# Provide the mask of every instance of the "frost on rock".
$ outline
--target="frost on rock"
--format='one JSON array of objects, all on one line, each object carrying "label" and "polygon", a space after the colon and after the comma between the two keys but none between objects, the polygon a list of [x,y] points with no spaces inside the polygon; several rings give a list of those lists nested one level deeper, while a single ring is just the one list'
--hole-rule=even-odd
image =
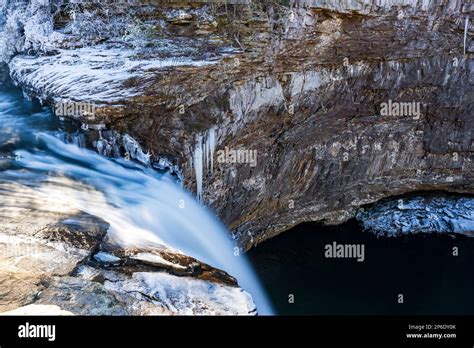
[{"label": "frost on rock", "polygon": [[113,130],[103,129],[107,126],[103,124],[85,124],[83,128],[83,132],[77,132],[72,134],[58,133],[56,137],[67,143],[76,145],[81,148],[92,148],[99,154],[105,157],[118,159],[123,157],[127,160],[133,160],[147,166],[163,172],[168,172],[181,182],[185,179],[178,165],[174,164],[171,160],[166,157],[153,156],[149,153],[144,151],[141,145],[132,137],[128,134],[123,135]]},{"label": "frost on rock", "polygon": [[160,58],[149,55],[143,58],[137,55],[133,49],[126,49],[118,45],[103,44],[90,47],[85,47],[73,50],[58,49],[59,55],[33,57],[27,56],[17,56],[10,63],[11,76],[24,87],[46,99],[73,99],[77,101],[94,101],[98,104],[102,103],[119,102],[128,98],[141,95],[148,85],[144,83],[135,83],[139,80],[144,81],[153,77],[157,70],[179,66],[203,66],[217,63],[216,61],[202,60],[196,60],[191,57],[176,57]]},{"label": "frost on rock", "polygon": [[135,160],[147,166],[151,164],[151,154],[144,152],[141,146],[134,138],[127,134],[123,135],[113,130],[105,130],[99,129],[97,132],[99,139],[93,141],[92,145],[99,154],[106,157],[119,158],[124,156],[126,160]]},{"label": "frost on rock", "polygon": [[[144,21],[140,20],[140,7],[124,4],[105,5],[95,4],[92,11],[73,3],[62,4],[61,0],[34,0],[16,3],[12,0],[8,0],[0,10],[0,61],[9,62],[15,56],[9,65],[13,79],[30,93],[44,100],[51,101],[63,100],[92,101],[99,105],[111,103],[117,104],[126,99],[142,95],[159,70],[182,66],[200,67],[215,64],[223,57],[232,53],[232,47],[201,38],[166,36],[160,20]],[[68,19],[66,24],[55,21],[59,17]],[[195,15],[200,18],[204,16],[203,12]],[[58,10],[62,15],[58,16]]]},{"label": "frost on rock", "polygon": [[49,98],[56,99],[73,99],[77,101],[93,101],[97,103],[110,102],[118,102],[127,98],[140,95],[147,84],[142,84],[139,89],[132,83],[127,83],[137,79],[145,79],[152,76],[157,69],[181,65],[202,65],[209,64],[213,62],[194,61],[190,59],[181,58],[158,59],[154,60],[149,57],[142,59],[136,56],[134,50],[124,49],[118,46],[111,46],[103,44],[92,47],[86,47],[74,50],[58,50],[59,55],[37,57],[23,56],[17,56],[10,63],[11,76],[23,86],[45,99]]},{"label": "frost on rock", "polygon": [[105,286],[110,290],[121,292],[144,294],[171,312],[181,315],[248,315],[255,314],[256,308],[251,297],[247,292],[240,288],[187,277],[178,277],[164,273],[156,272],[136,272],[131,279],[126,280],[122,282],[112,282],[106,281]]},{"label": "frost on rock", "polygon": [[449,1],[439,0],[298,0],[298,4],[301,6],[306,6],[316,8],[322,8],[344,13],[358,13],[367,14],[379,11],[386,11],[395,8],[402,8],[417,12],[434,10],[437,7],[448,4],[448,8],[453,8],[458,7],[462,4],[464,0],[453,0]]},{"label": "frost on rock", "polygon": [[0,31],[2,34],[0,37],[0,62],[8,62],[14,54],[31,50],[42,52],[46,52],[53,46],[57,36],[53,35],[53,21],[50,4],[50,0],[34,0],[27,2],[21,2],[9,0],[3,0],[0,3]]},{"label": "frost on rock", "polygon": [[378,235],[387,236],[395,236],[410,233],[454,233],[463,234],[469,236],[474,236],[474,198],[466,197],[451,197],[415,197],[381,202],[376,204],[372,207],[358,212],[356,217],[362,224],[364,228]]}]

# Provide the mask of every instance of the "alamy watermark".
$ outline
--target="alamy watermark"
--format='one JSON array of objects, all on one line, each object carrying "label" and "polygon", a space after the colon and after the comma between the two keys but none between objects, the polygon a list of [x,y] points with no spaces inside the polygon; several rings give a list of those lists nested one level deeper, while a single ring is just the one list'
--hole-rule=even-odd
[{"label": "alamy watermark", "polygon": [[231,149],[226,146],[222,151],[222,149],[217,151],[217,163],[228,163],[249,164],[251,168],[257,166],[257,150],[241,149],[235,150]]},{"label": "alamy watermark", "polygon": [[46,325],[31,324],[27,321],[25,324],[18,327],[18,338],[45,338],[49,341],[55,341],[56,335],[56,327],[54,324]]},{"label": "alamy watermark", "polygon": [[365,244],[339,244],[335,241],[331,244],[326,244],[324,250],[325,248],[325,254],[324,254],[326,258],[353,258],[357,259],[357,262],[363,262],[365,259]]},{"label": "alamy watermark", "polygon": [[86,117],[90,119],[94,119],[96,114],[96,107],[94,103],[86,102],[59,102],[54,105],[54,110],[56,115],[61,117],[65,116],[76,117]]},{"label": "alamy watermark", "polygon": [[414,119],[419,119],[421,116],[421,102],[399,102],[388,100],[388,102],[384,102],[380,104],[380,114],[383,116],[404,116],[411,117]]}]

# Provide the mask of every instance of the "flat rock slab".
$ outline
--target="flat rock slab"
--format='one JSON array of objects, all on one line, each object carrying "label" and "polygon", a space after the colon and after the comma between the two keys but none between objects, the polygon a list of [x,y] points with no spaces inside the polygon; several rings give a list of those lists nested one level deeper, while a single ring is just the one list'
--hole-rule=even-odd
[{"label": "flat rock slab", "polygon": [[107,232],[108,225],[99,219],[66,206],[56,206],[47,200],[32,188],[18,184],[2,183],[0,187],[0,298],[0,312],[13,309],[34,302],[37,298],[37,294],[44,289],[48,279],[53,276],[61,276],[68,275],[96,249]]},{"label": "flat rock slab", "polygon": [[33,302],[36,298],[36,296],[43,287],[41,284],[43,278],[32,274],[25,274],[0,271],[0,312],[12,310],[26,305]]},{"label": "flat rock slab", "polygon": [[38,299],[34,304],[51,305],[55,305],[66,311],[70,312],[76,315],[153,315],[166,314],[162,309],[152,304],[145,301],[141,301],[120,292],[109,291],[99,283],[75,277],[55,277],[51,281],[47,288],[40,294]]}]

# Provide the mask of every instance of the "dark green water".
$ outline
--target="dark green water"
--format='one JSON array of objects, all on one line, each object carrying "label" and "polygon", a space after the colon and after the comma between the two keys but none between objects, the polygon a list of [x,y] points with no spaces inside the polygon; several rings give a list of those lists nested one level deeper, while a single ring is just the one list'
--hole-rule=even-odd
[{"label": "dark green water", "polygon": [[[250,258],[278,313],[290,315],[371,315],[474,314],[474,239],[462,236],[437,235],[433,234],[415,235],[393,238],[378,238],[369,233],[363,232],[357,222],[352,221],[341,226],[333,227],[326,227],[315,224],[303,224],[260,245],[249,253]],[[355,259],[325,258],[325,244],[332,244],[334,240],[338,243],[361,244],[365,245],[365,260],[359,263]],[[458,247],[460,256],[453,256],[453,247]],[[403,294],[404,304],[398,303],[398,294]],[[294,297],[294,303],[289,303],[291,293]]]}]

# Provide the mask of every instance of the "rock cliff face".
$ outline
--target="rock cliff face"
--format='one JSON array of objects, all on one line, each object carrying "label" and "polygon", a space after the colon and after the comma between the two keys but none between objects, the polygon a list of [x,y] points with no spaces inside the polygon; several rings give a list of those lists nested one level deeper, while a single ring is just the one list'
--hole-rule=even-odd
[{"label": "rock cliff face", "polygon": [[[474,4],[466,0],[393,0],[335,1],[306,0],[286,3],[275,1],[252,1],[247,4],[209,5],[184,1],[170,2],[149,1],[144,5],[131,5],[136,17],[144,16],[154,31],[142,41],[147,28],[138,28],[140,40],[134,39],[131,30],[118,38],[110,33],[78,38],[79,32],[67,31],[67,10],[51,19],[54,24],[41,49],[30,43],[30,55],[16,55],[9,63],[12,78],[29,92],[51,103],[68,100],[92,102],[99,105],[94,120],[78,117],[84,123],[101,123],[120,134],[131,134],[150,155],[153,161],[177,166],[184,177],[185,185],[199,194],[205,204],[210,205],[234,233],[236,239],[247,249],[303,221],[322,221],[331,225],[352,218],[360,206],[388,197],[415,191],[433,190],[466,193],[474,192],[473,170],[474,36]],[[118,19],[124,9],[116,9]]]}]

